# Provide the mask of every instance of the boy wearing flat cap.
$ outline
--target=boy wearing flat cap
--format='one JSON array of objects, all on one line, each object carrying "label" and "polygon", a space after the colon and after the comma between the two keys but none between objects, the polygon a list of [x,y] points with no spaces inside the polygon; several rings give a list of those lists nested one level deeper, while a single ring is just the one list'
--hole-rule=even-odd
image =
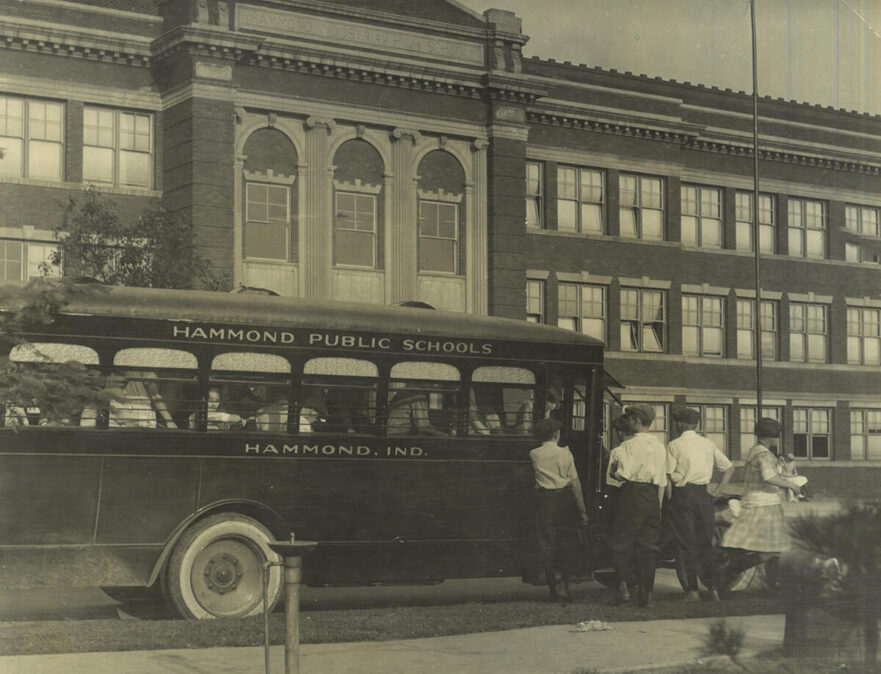
[{"label": "boy wearing flat cap", "polygon": [[[699,600],[698,572],[702,567],[706,572],[710,600],[718,601],[713,554],[714,507],[713,498],[729,481],[734,471],[734,466],[712,441],[696,433],[700,420],[700,411],[687,407],[673,409],[672,417],[679,424],[680,436],[668,444],[666,469],[670,479],[667,490],[669,499],[663,508],[662,548],[671,539],[675,540],[677,552],[684,560],[688,587],[686,597],[689,602]],[[711,494],[708,490],[715,469],[722,471],[721,481]]]},{"label": "boy wearing flat cap", "polygon": [[610,542],[619,590],[613,603],[624,603],[630,601],[627,579],[635,556],[639,571],[639,603],[643,606],[651,605],[661,520],[660,508],[667,480],[666,471],[666,452],[663,444],[648,431],[655,417],[654,408],[647,405],[631,405],[626,408],[624,417],[631,417],[637,432],[612,451],[610,459],[612,466],[610,472],[613,478],[623,482],[617,503],[613,531]]},{"label": "boy wearing flat cap", "polygon": [[746,493],[741,503],[741,513],[724,534],[721,546],[760,552],[763,561],[778,558],[780,553],[789,550],[789,540],[785,530],[782,493],[788,489],[796,489],[800,486],[792,480],[781,476],[781,468],[775,453],[781,432],[781,425],[775,419],[762,418],[756,423],[754,431],[758,442],[748,453],[744,467],[744,482]]}]

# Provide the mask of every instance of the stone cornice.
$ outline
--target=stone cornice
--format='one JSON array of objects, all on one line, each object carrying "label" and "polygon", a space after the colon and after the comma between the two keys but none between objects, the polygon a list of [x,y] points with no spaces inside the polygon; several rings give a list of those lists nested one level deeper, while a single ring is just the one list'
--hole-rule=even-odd
[{"label": "stone cornice", "polygon": [[148,66],[150,62],[150,38],[139,36],[92,29],[80,29],[39,21],[35,21],[5,17],[0,20],[0,46],[11,49],[97,60],[141,66]]},{"label": "stone cornice", "polygon": [[549,93],[549,88],[530,79],[501,71],[492,71],[484,77],[483,83],[491,99],[503,101],[531,104]]},{"label": "stone cornice", "polygon": [[196,25],[190,24],[173,29],[153,42],[152,52],[155,59],[160,60],[179,51],[183,51],[199,55],[238,60],[257,51],[263,42],[262,38],[234,33],[222,28],[208,25]]},{"label": "stone cornice", "polygon": [[[678,144],[690,150],[745,157],[753,157],[752,145],[720,139],[701,137],[698,126],[683,124],[678,129],[673,125],[663,128],[656,122],[649,124],[632,114],[627,117],[622,114],[618,119],[601,119],[557,109],[532,108],[528,111],[527,120],[530,124],[556,126],[594,132],[641,138],[663,142]],[[881,175],[881,163],[870,162],[851,156],[846,158],[805,152],[799,148],[785,149],[778,147],[760,147],[759,156],[762,160],[871,175]]]}]

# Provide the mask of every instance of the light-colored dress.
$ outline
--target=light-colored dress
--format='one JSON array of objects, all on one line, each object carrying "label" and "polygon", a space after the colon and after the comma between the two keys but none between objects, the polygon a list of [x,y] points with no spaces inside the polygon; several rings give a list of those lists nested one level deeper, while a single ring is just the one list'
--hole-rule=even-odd
[{"label": "light-colored dress", "polygon": [[790,540],[785,528],[782,495],[784,490],[766,481],[781,474],[780,465],[775,455],[765,447],[757,444],[749,452],[745,466],[744,483],[747,492],[741,502],[742,508],[740,514],[725,533],[721,543],[723,547],[737,548],[759,552],[780,553],[790,549]]}]

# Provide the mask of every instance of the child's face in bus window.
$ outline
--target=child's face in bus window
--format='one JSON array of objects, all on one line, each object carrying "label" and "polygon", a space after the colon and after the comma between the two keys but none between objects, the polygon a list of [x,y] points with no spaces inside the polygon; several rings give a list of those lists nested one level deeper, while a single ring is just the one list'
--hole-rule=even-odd
[{"label": "child's face in bus window", "polygon": [[208,393],[207,409],[210,411],[217,411],[219,407],[221,400],[221,396],[219,390],[215,389],[211,389]]}]

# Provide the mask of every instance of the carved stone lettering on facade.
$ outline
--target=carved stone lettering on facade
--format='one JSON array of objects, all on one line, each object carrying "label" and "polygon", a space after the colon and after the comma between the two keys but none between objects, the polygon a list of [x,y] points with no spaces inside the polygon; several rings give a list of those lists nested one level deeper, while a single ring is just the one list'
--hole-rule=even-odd
[{"label": "carved stone lettering on facade", "polygon": [[312,39],[322,39],[336,43],[369,47],[400,52],[416,53],[478,65],[483,65],[483,44],[473,44],[457,40],[419,35],[400,30],[355,24],[350,22],[314,17],[282,10],[277,10],[244,5],[236,7],[236,24],[238,30],[252,30]]}]

